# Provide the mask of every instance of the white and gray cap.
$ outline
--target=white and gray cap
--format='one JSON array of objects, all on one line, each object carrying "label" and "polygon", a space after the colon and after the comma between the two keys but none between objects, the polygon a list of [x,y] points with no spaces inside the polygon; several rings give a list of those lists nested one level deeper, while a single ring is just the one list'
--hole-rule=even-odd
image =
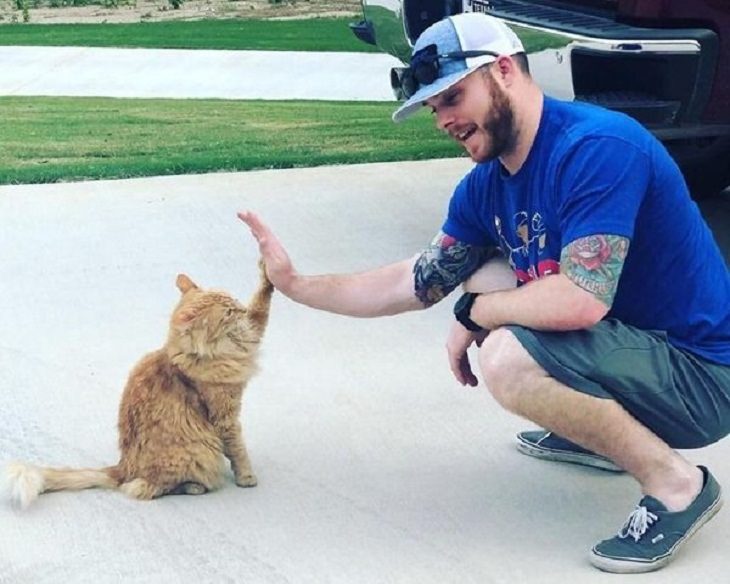
[{"label": "white and gray cap", "polygon": [[[519,38],[503,21],[487,14],[470,12],[450,16],[433,24],[424,31],[417,40],[413,49],[413,55],[430,45],[436,45],[439,55],[457,52],[476,51],[487,51],[501,55],[512,55],[524,52],[524,48]],[[430,84],[421,86],[392,116],[393,122],[400,122],[417,111],[425,101],[451,87],[479,67],[494,61],[498,58],[490,54],[460,59],[440,59],[439,64],[439,76]]]}]

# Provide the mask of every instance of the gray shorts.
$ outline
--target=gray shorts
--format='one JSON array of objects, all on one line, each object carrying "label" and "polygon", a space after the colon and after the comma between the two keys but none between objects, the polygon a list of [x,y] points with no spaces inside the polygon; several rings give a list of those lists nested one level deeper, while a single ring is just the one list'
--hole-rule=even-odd
[{"label": "gray shorts", "polygon": [[507,327],[542,368],[551,376],[573,389],[600,398],[614,399],[644,425],[674,448],[699,448],[718,441],[730,432],[730,367],[709,362],[669,344],[666,335],[660,331],[644,331],[608,318],[587,330],[560,332],[544,332],[513,325]]}]

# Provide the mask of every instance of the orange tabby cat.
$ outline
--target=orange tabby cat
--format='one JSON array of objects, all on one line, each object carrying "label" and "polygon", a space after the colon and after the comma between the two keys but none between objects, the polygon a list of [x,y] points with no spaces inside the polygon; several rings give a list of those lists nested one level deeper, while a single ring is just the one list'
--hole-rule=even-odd
[{"label": "orange tabby cat", "polygon": [[100,469],[58,469],[15,463],[7,467],[6,478],[11,498],[22,507],[26,507],[43,492],[98,487],[117,489],[136,499],[150,499],[168,494],[201,494],[222,486],[225,466],[223,455],[230,460],[237,486],[250,487],[257,485],[242,436],[239,419],[243,389],[255,372],[259,344],[266,328],[273,289],[260,262],[261,282],[246,308],[225,292],[201,289],[185,275],[178,275],[176,283],[183,296],[171,316],[168,339],[164,347],[145,356],[132,370],[121,400],[118,423],[121,457],[118,465]]}]

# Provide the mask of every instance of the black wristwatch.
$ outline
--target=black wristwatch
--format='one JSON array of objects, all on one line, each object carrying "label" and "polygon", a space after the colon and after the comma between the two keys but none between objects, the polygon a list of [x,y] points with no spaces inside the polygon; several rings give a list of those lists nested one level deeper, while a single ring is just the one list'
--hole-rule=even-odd
[{"label": "black wristwatch", "polygon": [[470,313],[473,305],[478,295],[479,294],[467,292],[460,297],[455,304],[453,309],[456,320],[462,324],[467,330],[474,332],[479,332],[484,330],[483,328],[473,321],[470,317]]}]

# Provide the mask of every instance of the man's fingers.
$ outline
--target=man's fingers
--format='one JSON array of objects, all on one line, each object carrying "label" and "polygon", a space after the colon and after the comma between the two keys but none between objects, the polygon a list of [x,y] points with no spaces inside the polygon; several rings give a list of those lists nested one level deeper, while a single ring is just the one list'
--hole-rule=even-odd
[{"label": "man's fingers", "polygon": [[449,354],[449,363],[451,371],[458,382],[462,385],[468,385],[473,387],[478,385],[478,381],[471,368],[467,353],[458,356]]},{"label": "man's fingers", "polygon": [[246,211],[237,213],[238,218],[248,226],[253,236],[259,244],[262,247],[266,246],[270,238],[270,230],[261,221],[258,216],[250,211]]},{"label": "man's fingers", "polygon": [[244,222],[250,229],[253,235],[258,239],[259,239],[267,234],[269,230],[261,221],[258,216],[250,211],[244,211],[237,214],[240,220]]},{"label": "man's fingers", "polygon": [[253,228],[253,224],[257,221],[257,216],[252,212],[247,210],[247,211],[238,212],[237,214],[238,218],[246,224],[251,228]]},{"label": "man's fingers", "polygon": [[465,381],[462,373],[458,357],[456,357],[449,353],[449,365],[453,375],[456,379],[461,385],[465,385]]},{"label": "man's fingers", "polygon": [[469,362],[468,355],[465,353],[460,360],[460,365],[461,373],[465,383],[470,386],[475,386],[479,383],[476,377],[473,373]]}]

